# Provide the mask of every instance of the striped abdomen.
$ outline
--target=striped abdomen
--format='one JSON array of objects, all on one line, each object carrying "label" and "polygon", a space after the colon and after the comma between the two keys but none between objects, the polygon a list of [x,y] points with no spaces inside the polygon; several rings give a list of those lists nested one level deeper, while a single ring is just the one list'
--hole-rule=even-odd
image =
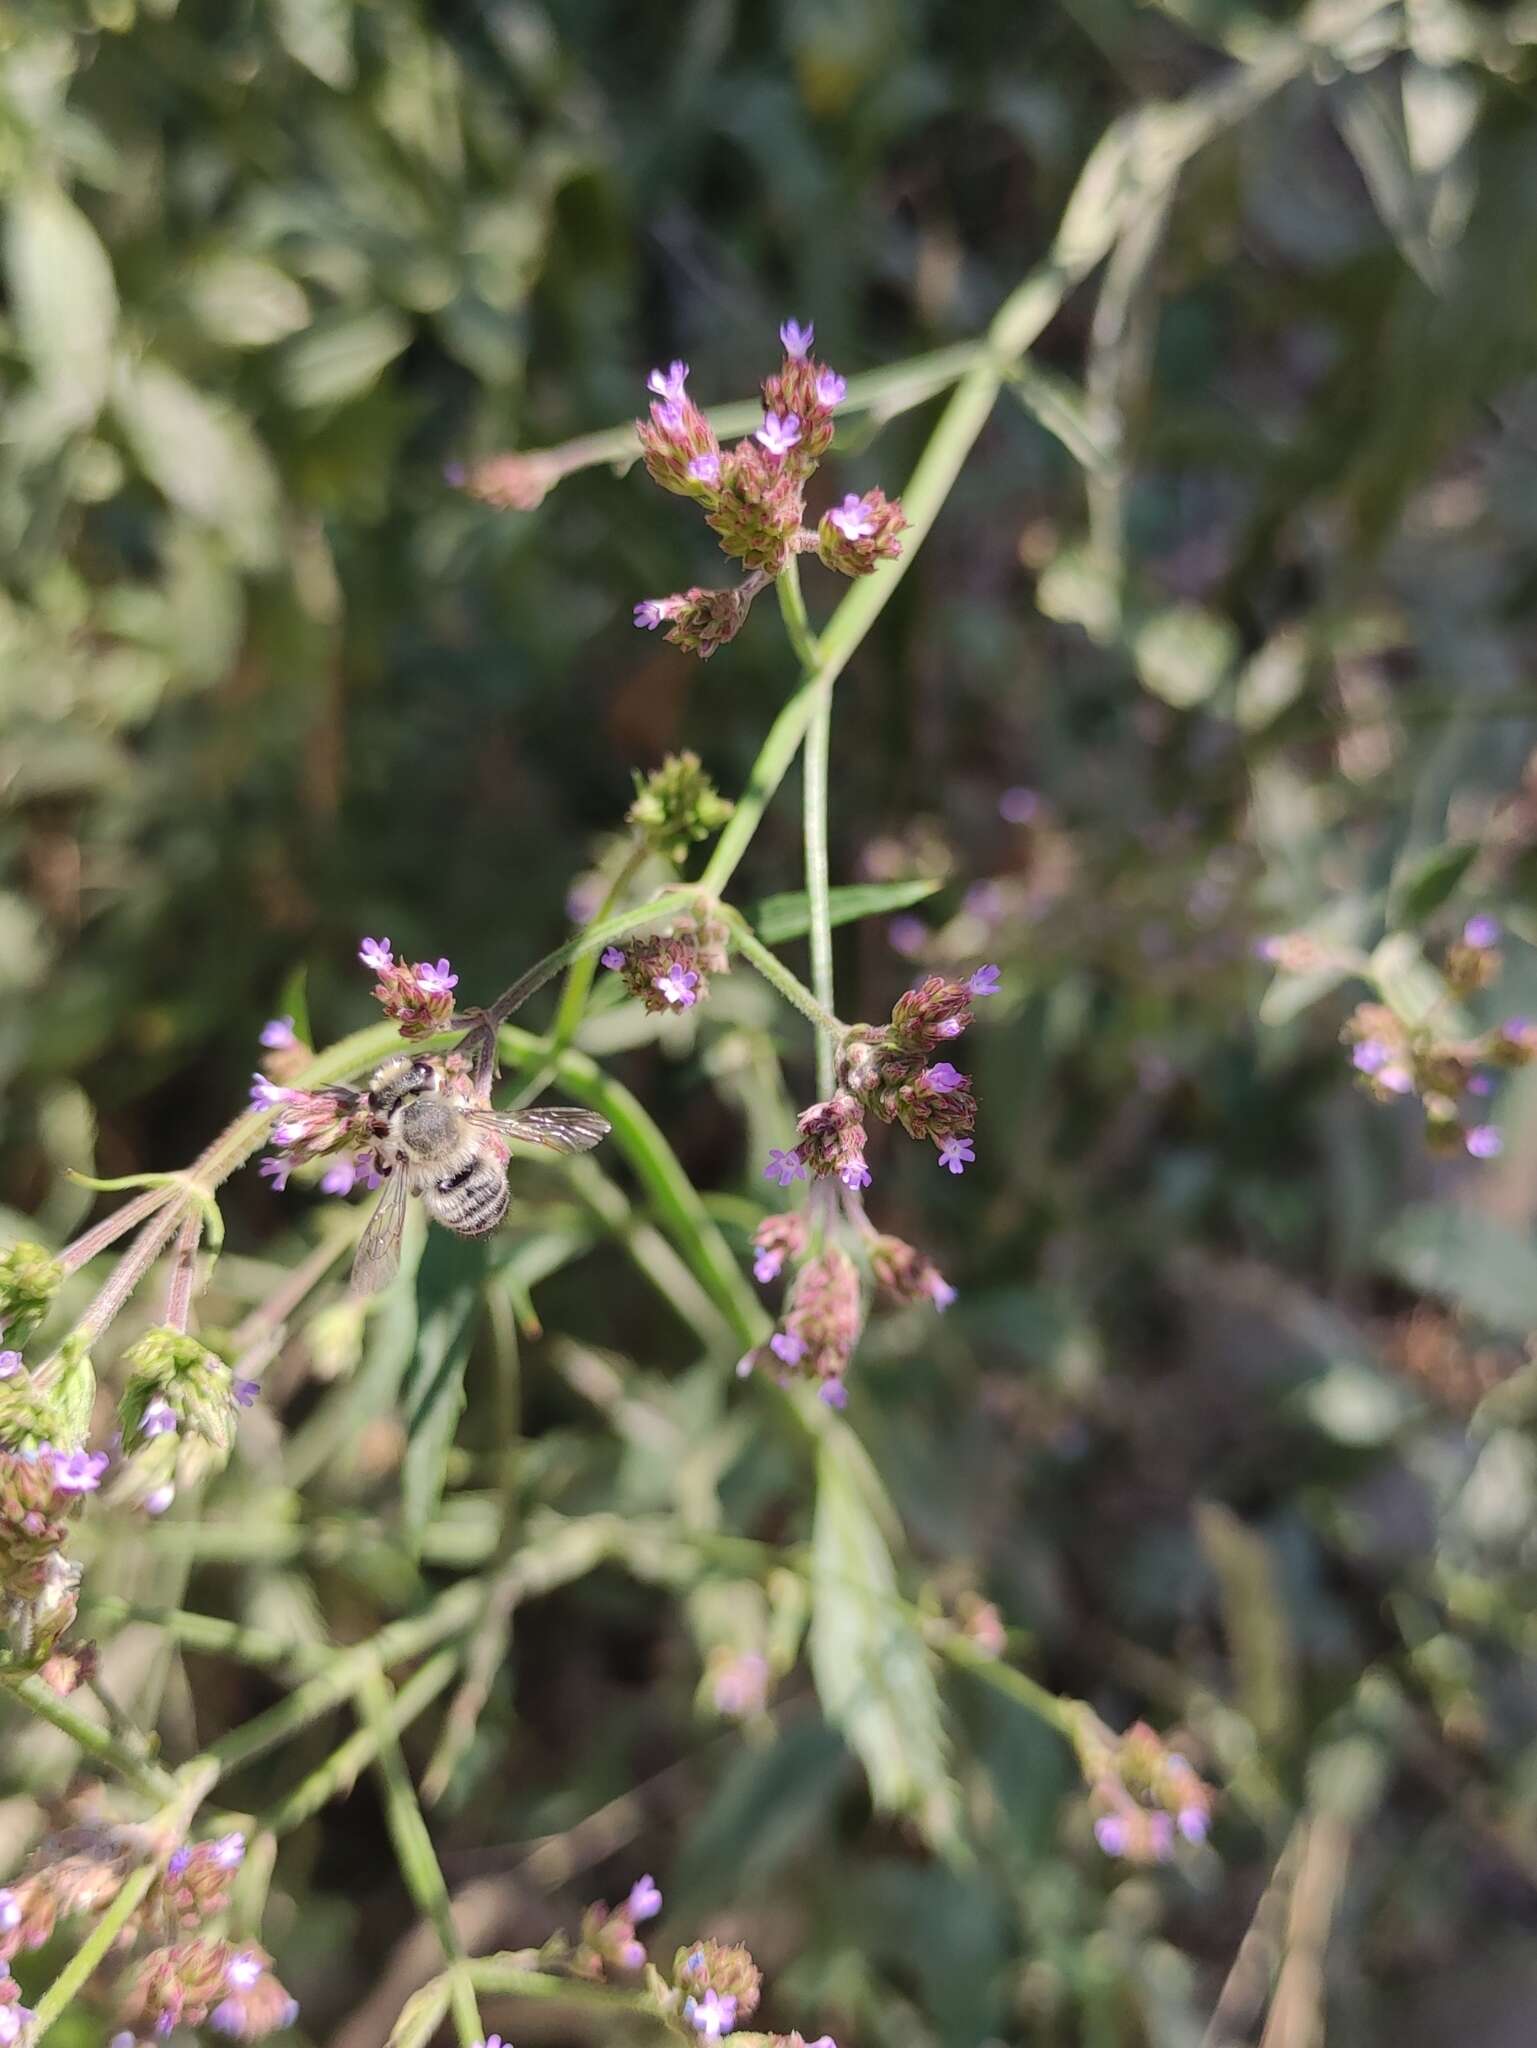
[{"label": "striped abdomen", "polygon": [[473,1152],[451,1171],[428,1183],[421,1193],[430,1216],[462,1235],[479,1236],[494,1230],[504,1217],[510,1198],[504,1168]]}]

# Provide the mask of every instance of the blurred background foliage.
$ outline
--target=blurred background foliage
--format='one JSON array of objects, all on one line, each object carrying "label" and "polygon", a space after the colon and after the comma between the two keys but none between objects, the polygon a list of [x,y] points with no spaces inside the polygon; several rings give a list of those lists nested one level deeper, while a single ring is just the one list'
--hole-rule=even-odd
[{"label": "blurred background foliage", "polygon": [[[476,1693],[411,1731],[443,1863],[480,1945],[529,1942],[653,1868],[677,1923],[746,1937],[775,1982],[779,2018],[854,2044],[1188,2044],[1255,2039],[1273,1971],[1268,2048],[1337,2041],[1524,2041],[1537,1991],[1537,1691],[1532,1678],[1537,1091],[1518,1076],[1498,1102],[1499,1162],[1432,1159],[1413,1113],[1358,1094],[1337,1032],[1359,989],[1339,974],[1271,979],[1253,944],[1278,929],[1439,949],[1471,910],[1498,914],[1511,938],[1488,1018],[1536,1007],[1537,10],[1408,0],[1224,128],[1053,321],[837,697],[834,879],[936,876],[944,888],[912,915],[839,934],[839,1011],[878,1016],[920,964],[1003,963],[1005,995],[975,1031],[980,1159],[962,1184],[887,1143],[871,1203],[963,1290],[944,1324],[915,1309],[871,1328],[849,1417],[897,1506],[919,1606],[996,1601],[1016,1659],[1107,1717],[1178,1727],[1226,1797],[1211,1846],[1151,1875],[1097,1855],[1066,1747],[1017,1705],[961,1674],[903,1719],[880,1814],[795,1653],[799,1593],[678,1565],[679,1531],[804,1538],[810,1475],[767,1409],[734,1393],[720,1329],[665,1304],[618,1241],[648,1212],[645,1190],[528,1177],[490,1277],[425,1265],[421,1294],[361,1319],[328,1280],[293,1325],[212,1515],[100,1559],[95,1583],[323,1641],[357,1636],[486,1560],[522,1559]],[[14,1229],[63,1236],[91,1200],[61,1174],[170,1167],[233,1113],[263,1017],[304,1005],[321,1044],[366,1018],[356,935],[383,931],[489,994],[560,937],[643,769],[684,743],[736,791],[793,673],[767,608],[706,668],[630,628],[634,599],[714,577],[703,534],[639,474],[582,473],[524,514],[451,492],[444,466],[623,421],[653,361],[687,357],[702,401],[749,395],[792,311],[846,374],[974,335],[1042,252],[1105,129],[1250,65],[1295,15],[1204,0],[793,0],[777,8],[327,0],[22,0],[0,25],[0,708],[0,1191]],[[583,1037],[645,1101],[738,1249],[764,1196],[755,1161],[811,1087],[805,1034],[760,988],[732,985],[699,1028],[600,1013]],[[284,1841],[268,1931],[312,2039],[372,2048],[428,1968],[366,1782]],[[270,1682],[128,1628],[107,1649],[119,1698],[155,1710],[173,1756],[271,1701]],[[398,1385],[426,1346],[470,1346],[470,1414],[421,1557],[400,1539]],[[241,1178],[206,1320],[238,1323],[334,1226],[324,1205]],[[0,1824],[14,1851],[68,1771],[54,1738],[12,1727]],[[932,414],[845,429],[836,489],[903,475]],[[722,1716],[722,1665],[774,1639],[789,1667],[765,1710]],[[799,886],[799,818],[782,801],[753,846],[746,896]],[[291,1781],[257,1763],[240,1796],[263,1808]],[[523,2014],[516,2039],[597,2037]]]}]

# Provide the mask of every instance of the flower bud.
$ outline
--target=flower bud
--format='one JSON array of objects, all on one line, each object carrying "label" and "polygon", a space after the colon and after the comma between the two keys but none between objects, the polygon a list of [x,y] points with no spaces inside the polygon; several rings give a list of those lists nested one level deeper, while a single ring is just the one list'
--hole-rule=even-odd
[{"label": "flower bud", "polygon": [[731,801],[719,795],[696,754],[687,751],[666,756],[662,765],[646,778],[635,772],[636,797],[627,813],[627,822],[639,832],[653,850],[681,866],[690,846],[706,839],[723,827],[735,809]]},{"label": "flower bud", "polygon": [[[194,1485],[225,1466],[234,1444],[237,1409],[235,1381],[229,1364],[196,1339],[165,1327],[149,1331],[124,1354],[127,1378],[119,1412],[125,1459],[119,1494],[141,1503],[173,1478],[178,1486]],[[168,1412],[175,1428],[165,1426]]]},{"label": "flower bud", "polygon": [[64,1280],[64,1267],[41,1245],[31,1241],[19,1241],[0,1251],[0,1331],[12,1345],[24,1345],[46,1316]]},{"label": "flower bud", "polygon": [[693,585],[685,592],[661,599],[643,601],[633,608],[636,627],[651,631],[666,623],[666,640],[705,661],[740,632],[754,593],[728,589],[709,590]]},{"label": "flower bud", "polygon": [[850,577],[870,574],[880,561],[901,555],[900,534],[908,523],[899,503],[888,500],[878,487],[862,495],[847,494],[840,505],[825,511],[817,528],[817,551],[824,566]]}]

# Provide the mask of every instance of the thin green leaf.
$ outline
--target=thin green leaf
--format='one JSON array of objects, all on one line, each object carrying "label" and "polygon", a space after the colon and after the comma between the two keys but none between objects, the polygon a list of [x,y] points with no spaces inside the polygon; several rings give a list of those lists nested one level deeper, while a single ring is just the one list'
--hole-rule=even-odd
[{"label": "thin green leaf", "polygon": [[[833,888],[830,893],[830,923],[837,926],[870,916],[891,913],[927,899],[943,886],[938,878],[911,878],[887,883],[859,884]],[[810,922],[807,894],[803,891],[777,895],[761,900],[748,915],[757,936],[767,944],[779,944],[806,935]]]},{"label": "thin green leaf", "polygon": [[416,1347],[402,1386],[402,1406],[407,1445],[402,1467],[401,1514],[407,1541],[416,1547],[442,1500],[450,1448],[464,1404],[464,1377],[479,1311],[488,1253],[484,1240],[462,1238],[450,1230],[434,1228],[430,1232],[417,1274],[418,1333]]}]

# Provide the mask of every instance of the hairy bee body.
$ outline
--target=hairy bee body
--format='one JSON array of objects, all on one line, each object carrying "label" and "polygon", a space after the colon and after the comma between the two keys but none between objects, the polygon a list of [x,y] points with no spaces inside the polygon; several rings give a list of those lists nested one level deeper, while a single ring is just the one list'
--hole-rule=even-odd
[{"label": "hairy bee body", "polygon": [[517,1139],[567,1153],[587,1150],[609,1131],[607,1122],[589,1111],[557,1108],[501,1113],[442,1093],[443,1071],[433,1061],[400,1055],[383,1062],[372,1076],[364,1097],[385,1192],[361,1242],[352,1278],[356,1292],[371,1292],[386,1283],[396,1269],[407,1194],[419,1195],[431,1218],[465,1237],[485,1236],[502,1222],[509,1205],[507,1140]]}]

